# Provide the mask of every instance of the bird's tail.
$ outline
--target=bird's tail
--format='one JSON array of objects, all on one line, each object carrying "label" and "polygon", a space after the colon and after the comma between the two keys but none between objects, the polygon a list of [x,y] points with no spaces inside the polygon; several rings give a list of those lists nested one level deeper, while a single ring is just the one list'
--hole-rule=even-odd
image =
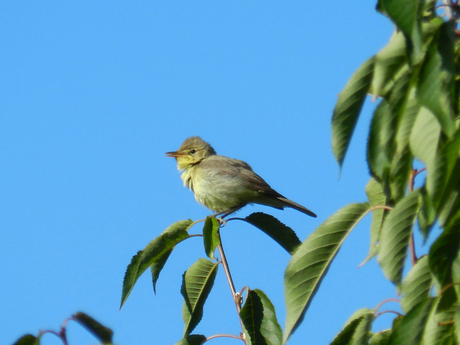
[{"label": "bird's tail", "polygon": [[318,216],[313,212],[299,204],[295,202],[284,197],[277,197],[277,200],[281,201],[284,205],[284,206],[292,208],[297,210],[305,214],[315,218]]}]

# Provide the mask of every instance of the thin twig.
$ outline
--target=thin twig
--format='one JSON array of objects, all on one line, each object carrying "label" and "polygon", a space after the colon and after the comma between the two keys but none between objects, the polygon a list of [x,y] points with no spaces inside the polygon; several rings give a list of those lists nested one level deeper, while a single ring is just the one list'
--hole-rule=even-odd
[{"label": "thin twig", "polygon": [[[227,261],[222,244],[222,240],[220,234],[220,232],[218,232],[219,239],[220,243],[217,248],[218,248],[219,254],[220,255],[222,264],[227,280],[229,286],[232,294],[232,298],[235,304],[237,311],[239,320],[242,330],[244,330],[244,326],[242,320],[240,316],[241,306],[240,301],[241,303],[241,297],[239,293],[237,293],[234,284]],[[247,344],[247,343],[243,336],[241,339]]]}]

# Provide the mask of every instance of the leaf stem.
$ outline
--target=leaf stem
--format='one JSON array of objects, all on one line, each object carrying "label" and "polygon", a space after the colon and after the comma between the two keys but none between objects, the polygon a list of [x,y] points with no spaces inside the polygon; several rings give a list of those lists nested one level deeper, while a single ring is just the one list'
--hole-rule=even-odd
[{"label": "leaf stem", "polygon": [[374,313],[377,312],[377,311],[380,307],[386,303],[391,302],[395,302],[399,303],[401,301],[398,299],[394,298],[391,298],[387,299],[378,304],[373,310],[374,310]]},{"label": "leaf stem", "polygon": [[[229,286],[232,294],[232,298],[235,304],[238,315],[238,317],[241,327],[242,331],[244,331],[244,326],[240,315],[241,307],[241,294],[237,293],[235,287],[231,274],[226,257],[224,251],[220,234],[219,230],[218,235],[220,243],[217,247],[221,258],[221,261],[227,280]],[[243,335],[241,339],[247,344],[247,343]]]},{"label": "leaf stem", "polygon": [[229,334],[218,334],[206,338],[205,342],[206,342],[213,339],[221,337],[225,337],[230,338],[239,339],[245,342],[245,340],[241,337]]}]

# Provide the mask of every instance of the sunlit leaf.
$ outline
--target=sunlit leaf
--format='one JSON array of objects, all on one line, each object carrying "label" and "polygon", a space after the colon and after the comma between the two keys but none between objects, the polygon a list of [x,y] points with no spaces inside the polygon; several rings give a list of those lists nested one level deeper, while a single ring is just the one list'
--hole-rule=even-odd
[{"label": "sunlit leaf", "polygon": [[295,232],[289,227],[282,223],[276,218],[270,215],[259,212],[252,214],[245,218],[237,218],[243,220],[254,226],[258,228],[268,235],[279,244],[287,251],[292,255],[301,243]]},{"label": "sunlit leaf", "polygon": [[365,62],[352,76],[340,94],[333,113],[332,124],[332,145],[334,155],[340,166],[342,166],[355,127],[366,96],[370,87],[373,75],[374,65],[374,56]]},{"label": "sunlit leaf", "polygon": [[389,342],[391,335],[391,330],[384,330],[373,335],[369,341],[369,345],[387,345]]},{"label": "sunlit leaf", "polygon": [[402,273],[407,252],[408,244],[419,207],[420,201],[420,195],[418,189],[410,193],[398,203],[395,206],[389,213],[385,220],[381,231],[380,240],[380,249],[378,257],[378,261],[386,277],[391,281],[397,285],[401,284]]},{"label": "sunlit leaf", "polygon": [[184,298],[183,312],[184,328],[184,337],[190,334],[202,318],[204,304],[212,288],[217,272],[218,263],[214,263],[206,259],[200,258],[184,273],[181,292]]},{"label": "sunlit leaf", "polygon": [[[379,239],[380,231],[382,226],[385,213],[385,209],[374,209],[372,212],[372,220],[370,232],[370,247],[369,252],[365,260],[359,265],[362,266],[373,258],[378,254],[379,246]],[[386,197],[383,191],[383,187],[378,181],[373,178],[371,178],[366,186],[365,190],[369,201],[372,206],[386,206]]]},{"label": "sunlit leaf", "polygon": [[417,97],[421,104],[431,110],[441,125],[443,131],[450,139],[453,135],[455,130],[454,121],[454,110],[453,90],[455,70],[454,59],[454,46],[453,27],[454,23],[444,22],[439,28],[429,45],[426,57],[419,74],[417,92]]},{"label": "sunlit leaf", "polygon": [[[193,223],[192,220],[183,220],[175,223],[170,226],[159,236],[150,242],[144,249],[140,251],[132,258],[131,262],[128,266],[124,277],[122,295],[120,309],[126,301],[139,277],[152,265],[156,265],[154,268],[155,273],[154,277],[158,278],[159,273],[164,265],[165,255],[169,256],[169,254],[176,244],[189,236],[187,231]],[[155,264],[159,260],[161,264]],[[156,284],[156,278],[154,282]]]},{"label": "sunlit leaf", "polygon": [[282,345],[283,335],[282,330],[277,320],[274,306],[265,294],[261,290],[255,289],[257,290],[250,290],[247,297],[244,305],[241,310],[240,315],[244,325],[246,332],[250,339],[252,344],[257,345]]},{"label": "sunlit leaf", "polygon": [[72,318],[83,326],[95,336],[102,344],[107,345],[112,345],[113,331],[109,328],[104,326],[94,319],[88,315],[81,312],[79,312],[72,316]]},{"label": "sunlit leaf", "polygon": [[424,107],[421,107],[414,124],[410,138],[410,143],[411,149],[415,157],[428,166],[433,162],[437,150],[440,133],[440,125],[431,111]]},{"label": "sunlit leaf", "polygon": [[330,345],[367,345],[369,338],[369,334],[372,324],[374,320],[374,313],[372,310],[364,308],[359,310],[353,314],[347,322],[342,330],[334,339]]},{"label": "sunlit leaf", "polygon": [[374,95],[374,99],[378,96],[384,96],[383,91],[386,88],[387,84],[393,81],[396,73],[404,66],[408,66],[406,56],[406,44],[405,39],[402,33],[395,31],[392,36],[388,44],[381,50],[378,53],[375,57],[375,62],[374,73],[371,86],[372,94]]},{"label": "sunlit leaf", "polygon": [[333,260],[347,236],[356,225],[369,211],[372,206],[368,203],[352,204],[346,206],[330,217],[313,232],[297,250],[289,263],[285,273],[285,297],[287,312],[284,340],[286,342],[301,322],[320,284]]},{"label": "sunlit leaf", "polygon": [[425,299],[429,297],[432,288],[433,282],[428,262],[428,256],[422,256],[412,268],[403,282],[401,289],[401,308],[406,314],[413,307]]},{"label": "sunlit leaf", "polygon": [[427,320],[423,337],[423,344],[444,344],[445,337],[453,337],[453,328],[454,310],[444,311],[439,311],[436,305],[434,305],[431,311]]},{"label": "sunlit leaf", "polygon": [[217,247],[220,243],[220,238],[219,240],[218,232],[220,227],[219,223],[215,217],[208,216],[205,221],[203,229],[203,238],[206,255],[211,259],[216,259],[214,254]]}]

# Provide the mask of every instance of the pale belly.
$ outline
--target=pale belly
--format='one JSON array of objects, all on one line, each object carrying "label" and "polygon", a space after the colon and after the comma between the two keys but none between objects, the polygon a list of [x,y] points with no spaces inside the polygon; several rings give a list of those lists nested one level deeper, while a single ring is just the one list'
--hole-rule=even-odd
[{"label": "pale belly", "polygon": [[241,180],[237,178],[216,175],[208,176],[202,176],[199,178],[194,174],[187,174],[185,171],[182,177],[186,186],[193,190],[196,201],[207,207],[215,212],[220,212],[239,206],[243,206],[249,203],[257,197],[258,193],[245,187]]}]

